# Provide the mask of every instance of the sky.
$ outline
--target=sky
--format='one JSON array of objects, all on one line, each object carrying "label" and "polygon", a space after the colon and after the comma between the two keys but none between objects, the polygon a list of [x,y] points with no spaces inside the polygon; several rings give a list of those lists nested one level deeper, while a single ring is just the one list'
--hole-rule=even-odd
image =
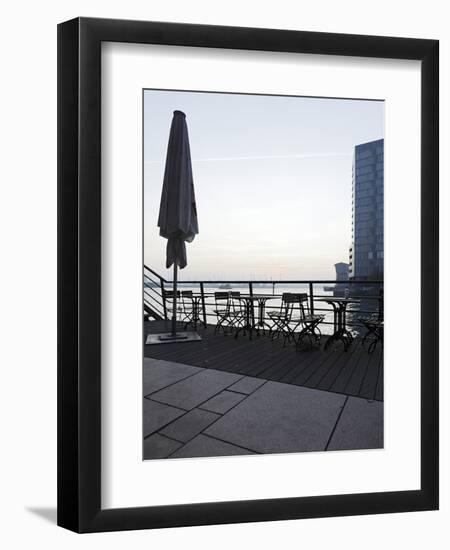
[{"label": "sky", "polygon": [[351,236],[352,157],[355,145],[384,137],[384,102],[378,101],[193,92],[145,90],[144,99],[144,263],[169,280],[173,273],[165,269],[166,240],[160,236],[157,223],[170,127],[174,109],[185,112],[189,135],[200,234],[187,247],[188,266],[179,273],[179,280],[207,280],[335,279],[334,263],[347,262]]}]

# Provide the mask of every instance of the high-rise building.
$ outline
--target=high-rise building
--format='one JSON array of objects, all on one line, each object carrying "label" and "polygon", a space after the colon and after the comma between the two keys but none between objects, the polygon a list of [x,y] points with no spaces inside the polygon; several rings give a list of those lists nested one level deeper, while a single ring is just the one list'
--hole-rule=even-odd
[{"label": "high-rise building", "polygon": [[374,141],[358,145],[354,149],[352,181],[352,242],[349,255],[350,278],[358,280],[383,279],[384,261],[384,139]]}]

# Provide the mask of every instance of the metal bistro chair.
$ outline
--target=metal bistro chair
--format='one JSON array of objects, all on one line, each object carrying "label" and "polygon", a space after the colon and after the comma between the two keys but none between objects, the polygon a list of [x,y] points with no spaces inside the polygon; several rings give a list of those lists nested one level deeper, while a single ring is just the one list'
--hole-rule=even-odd
[{"label": "metal bistro chair", "polygon": [[379,303],[377,311],[368,316],[359,317],[358,320],[366,327],[367,331],[362,341],[363,347],[368,337],[372,340],[368,347],[368,352],[372,353],[375,349],[379,341],[383,345],[384,329],[384,320],[383,291],[380,291]]},{"label": "metal bistro chair", "polygon": [[305,349],[304,341],[308,338],[309,344],[308,349],[319,343],[321,338],[321,332],[319,326],[319,324],[325,320],[325,314],[312,314],[308,297],[306,293],[299,294],[300,302],[300,319],[297,325],[294,329],[294,332],[300,325],[301,329],[297,334],[296,347],[297,350]]},{"label": "metal bistro chair", "polygon": [[181,291],[181,295],[182,311],[183,317],[182,322],[186,324],[184,324],[184,331],[190,323],[194,325],[196,324],[194,305],[193,293],[190,289],[185,291]]},{"label": "metal bistro chair", "polygon": [[215,333],[219,332],[221,328],[226,335],[225,327],[230,325],[230,296],[229,292],[214,292],[215,307],[213,310],[217,317],[217,321],[215,329]]},{"label": "metal bistro chair", "polygon": [[241,293],[238,291],[231,291],[229,294],[229,318],[230,316],[229,325],[232,328],[239,328],[244,326],[246,322],[246,310],[244,302],[240,299]]},{"label": "metal bistro chair", "polygon": [[296,300],[296,295],[292,293],[283,293],[282,296],[280,308],[278,311],[271,311],[266,314],[273,323],[270,329],[270,335],[272,340],[283,335],[283,345],[285,346],[287,341],[293,337],[293,332],[290,326],[292,321]]}]

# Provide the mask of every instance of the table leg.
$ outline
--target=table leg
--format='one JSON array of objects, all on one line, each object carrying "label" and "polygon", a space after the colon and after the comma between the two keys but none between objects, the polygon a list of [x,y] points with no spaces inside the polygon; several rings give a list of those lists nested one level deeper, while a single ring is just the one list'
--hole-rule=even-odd
[{"label": "table leg", "polygon": [[249,339],[252,340],[254,325],[254,307],[253,300],[249,301],[248,302],[248,309],[247,322],[249,333]]},{"label": "table leg", "polygon": [[352,343],[354,339],[353,334],[347,329],[346,322],[346,310],[347,304],[343,304],[343,326],[342,328],[344,336],[348,339],[348,342],[345,349],[346,350],[349,348]]},{"label": "table leg", "polygon": [[324,348],[326,351],[333,341],[337,339],[337,336],[339,328],[339,321],[338,308],[336,304],[332,302],[331,301],[331,305],[333,309],[333,334],[329,336],[326,342],[325,343]]},{"label": "table leg", "polygon": [[326,349],[330,346],[332,342],[341,341],[344,345],[344,351],[346,351],[350,343],[346,335],[345,322],[345,311],[346,303],[340,303],[336,304],[331,301],[334,311],[334,332],[327,340],[325,344],[324,349]]},{"label": "table leg", "polygon": [[201,323],[200,316],[200,302],[201,301],[197,300],[195,302],[194,321],[194,326],[196,331],[199,320]]},{"label": "table leg", "polygon": [[250,319],[251,317],[251,311],[250,302],[246,300],[245,307],[246,314],[245,315],[246,319],[245,320],[245,324],[238,329],[235,334],[235,338],[236,340],[238,336],[241,331],[245,331],[244,332],[249,329],[250,339],[252,339],[252,333],[251,331],[252,327]]},{"label": "table leg", "polygon": [[258,314],[257,333],[258,337],[260,334],[260,328],[264,329],[263,330],[263,335],[265,335],[265,329],[266,325],[269,330],[270,330],[270,326],[265,322],[265,308],[266,300],[267,299],[263,298],[258,300]]},{"label": "table leg", "polygon": [[206,330],[207,326],[205,322],[204,322],[200,315],[201,307],[201,300],[199,297],[196,301],[196,318],[195,316],[196,322],[196,327],[199,322],[203,325]]}]

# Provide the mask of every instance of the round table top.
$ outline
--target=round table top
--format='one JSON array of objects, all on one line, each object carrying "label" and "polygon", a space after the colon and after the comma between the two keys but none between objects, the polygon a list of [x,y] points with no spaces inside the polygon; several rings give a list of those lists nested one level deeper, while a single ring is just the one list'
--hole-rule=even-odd
[{"label": "round table top", "polygon": [[323,298],[318,298],[314,301],[334,302],[347,303],[360,303],[360,299],[351,298],[339,297],[325,297]]},{"label": "round table top", "polygon": [[272,299],[277,298],[277,296],[272,295],[268,295],[256,294],[250,295],[240,294],[239,296],[235,295],[237,296],[230,295],[231,298],[242,299],[247,300]]}]

